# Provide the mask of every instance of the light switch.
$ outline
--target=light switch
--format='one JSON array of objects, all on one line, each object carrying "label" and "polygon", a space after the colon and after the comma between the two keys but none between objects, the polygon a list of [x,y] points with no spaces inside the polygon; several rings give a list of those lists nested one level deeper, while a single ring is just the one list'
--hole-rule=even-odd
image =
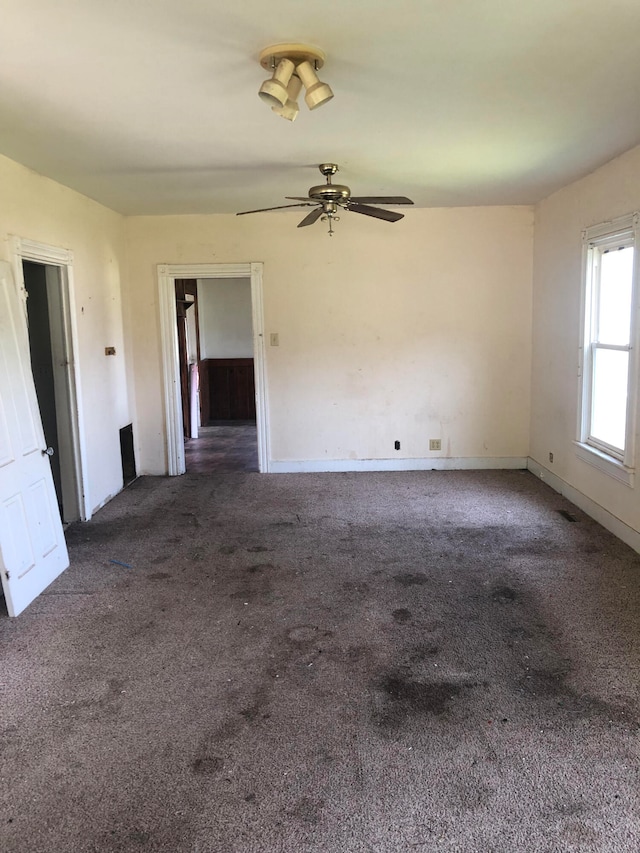
[{"label": "light switch", "polygon": [[270,336],[270,345],[275,347],[279,346],[279,334],[277,333],[271,333]]}]

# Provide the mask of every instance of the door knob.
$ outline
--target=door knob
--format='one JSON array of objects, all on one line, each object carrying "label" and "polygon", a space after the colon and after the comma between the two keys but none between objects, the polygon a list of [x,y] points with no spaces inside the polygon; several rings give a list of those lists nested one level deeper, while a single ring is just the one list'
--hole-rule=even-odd
[{"label": "door knob", "polygon": [[52,457],[53,456],[55,452],[53,448],[51,447],[47,447],[46,450],[42,450],[41,452],[43,456],[46,455],[50,457]]}]

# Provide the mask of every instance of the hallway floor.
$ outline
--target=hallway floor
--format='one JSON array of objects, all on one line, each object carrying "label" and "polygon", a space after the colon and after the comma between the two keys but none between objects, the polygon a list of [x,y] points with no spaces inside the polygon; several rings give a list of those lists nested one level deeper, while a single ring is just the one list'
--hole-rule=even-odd
[{"label": "hallway floor", "polygon": [[187,472],[195,474],[207,474],[221,472],[258,472],[257,432],[255,422],[228,422],[199,428],[199,438],[185,441],[185,455]]}]

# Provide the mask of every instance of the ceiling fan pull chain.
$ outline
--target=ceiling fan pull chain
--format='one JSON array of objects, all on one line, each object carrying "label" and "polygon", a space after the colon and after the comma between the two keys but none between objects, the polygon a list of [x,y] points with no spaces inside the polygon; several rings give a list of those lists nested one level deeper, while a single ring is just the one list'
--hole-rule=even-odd
[{"label": "ceiling fan pull chain", "polygon": [[329,220],[329,230],[328,232],[331,237],[334,233],[332,226],[333,221],[340,221],[340,217],[335,216],[331,215],[322,216],[322,220]]}]

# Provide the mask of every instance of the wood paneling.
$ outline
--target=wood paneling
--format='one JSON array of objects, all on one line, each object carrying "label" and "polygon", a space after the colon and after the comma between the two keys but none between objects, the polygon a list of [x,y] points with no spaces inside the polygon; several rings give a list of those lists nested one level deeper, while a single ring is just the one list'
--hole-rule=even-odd
[{"label": "wood paneling", "polygon": [[[206,359],[201,362],[204,368],[201,374],[201,387],[206,381],[209,401],[207,422],[215,421],[252,420],[256,419],[255,402],[254,360],[250,358],[236,358],[234,359]],[[207,394],[202,394],[203,403]]]}]

